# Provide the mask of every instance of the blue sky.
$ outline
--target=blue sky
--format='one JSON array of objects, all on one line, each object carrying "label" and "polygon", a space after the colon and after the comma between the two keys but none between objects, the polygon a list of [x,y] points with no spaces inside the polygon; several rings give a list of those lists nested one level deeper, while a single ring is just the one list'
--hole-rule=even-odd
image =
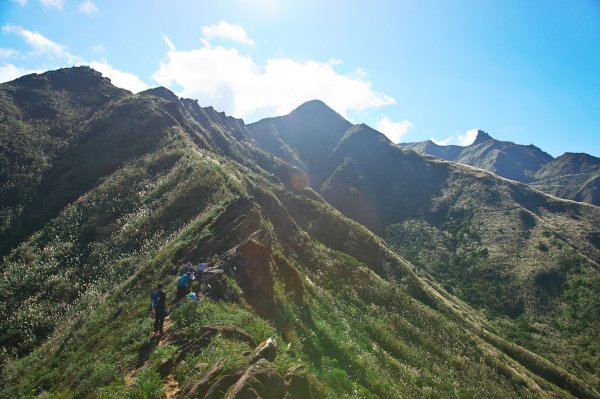
[{"label": "blue sky", "polygon": [[114,84],[136,91],[163,84],[183,96],[198,99],[201,105],[214,107],[251,122],[263,117],[286,113],[304,101],[315,98],[323,100],[354,123],[364,122],[386,133],[394,141],[418,141],[430,139],[449,144],[468,144],[474,129],[483,129],[498,139],[536,145],[555,156],[568,152],[586,152],[600,157],[600,0],[555,1],[551,0],[361,1],[329,1],[237,0],[233,1],[61,0],[0,0],[0,81],[7,81],[23,74],[72,65],[89,64],[111,78]]}]

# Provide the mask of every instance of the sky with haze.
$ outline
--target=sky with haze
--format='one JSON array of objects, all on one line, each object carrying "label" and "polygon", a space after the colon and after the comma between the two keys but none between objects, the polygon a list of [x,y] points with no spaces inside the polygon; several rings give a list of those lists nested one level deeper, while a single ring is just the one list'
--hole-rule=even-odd
[{"label": "sky with haze", "polygon": [[136,92],[163,85],[184,97],[198,99],[200,106],[211,106],[248,122],[288,113],[306,100],[321,99],[353,123],[363,122],[385,133],[394,142],[408,142],[432,139],[438,143],[466,145],[473,141],[476,129],[483,129],[497,139],[536,145],[556,157],[564,152],[586,152],[600,157],[600,0],[407,0],[387,1],[295,0],[169,1],[123,0],[0,0],[0,83],[22,75],[71,65],[89,65],[108,76],[114,84]]}]

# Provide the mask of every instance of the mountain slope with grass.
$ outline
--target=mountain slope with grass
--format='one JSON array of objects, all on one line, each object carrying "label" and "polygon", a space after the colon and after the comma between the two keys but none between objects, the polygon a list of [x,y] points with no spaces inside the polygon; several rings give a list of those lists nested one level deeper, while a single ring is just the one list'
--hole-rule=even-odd
[{"label": "mountain slope with grass", "polygon": [[544,192],[563,198],[600,205],[600,158],[594,157],[588,154],[580,153],[566,153],[546,164],[536,172],[532,186]]},{"label": "mountain slope with grass", "polygon": [[472,144],[463,147],[454,145],[445,146],[436,144],[430,140],[416,143],[399,143],[400,147],[413,150],[420,153],[485,169],[503,177],[525,183],[543,192],[563,198],[600,205],[599,193],[600,189],[598,177],[599,169],[599,159],[587,154],[565,153],[556,159],[533,145],[521,145],[510,142],[500,141],[493,138],[488,134],[479,130],[476,139]]},{"label": "mountain slope with grass", "polygon": [[[315,103],[297,112],[295,121],[269,121],[280,131],[262,142],[243,122],[159,88],[134,95],[117,89],[103,79],[98,90],[107,93],[98,108],[92,107],[73,126],[63,114],[45,117],[57,126],[72,126],[71,140],[64,140],[58,150],[48,150],[46,137],[33,129],[39,121],[18,103],[25,97],[42,107],[57,96],[74,99],[81,94],[79,86],[58,87],[56,78],[80,77],[82,85],[101,76],[87,68],[71,68],[23,78],[0,86],[3,120],[16,128],[3,130],[2,156],[13,174],[29,182],[27,187],[3,186],[5,198],[18,198],[5,206],[2,235],[4,256],[0,270],[2,370],[0,397],[83,398],[235,397],[352,398],[600,397],[598,375],[566,357],[555,358],[546,340],[537,340],[543,350],[528,347],[506,333],[514,324],[503,327],[438,283],[433,272],[402,258],[398,239],[391,244],[328,204],[353,178],[354,199],[366,194],[359,182],[376,190],[383,178],[373,175],[374,166],[353,152],[363,144],[377,156],[387,156],[388,147],[402,156],[402,164],[382,158],[383,166],[394,165],[401,174],[438,173],[425,186],[406,193],[400,185],[389,189],[404,195],[381,204],[375,197],[370,209],[382,224],[368,227],[381,233],[397,215],[428,218],[428,205],[416,206],[452,170],[460,179],[486,179],[490,191],[513,189],[513,196],[532,194],[497,178],[399,150],[367,126],[352,126],[316,102],[319,124],[311,118]],[[173,302],[176,279],[186,262],[210,257],[200,301]],[[162,338],[152,338],[149,296],[158,282],[164,284],[171,309]],[[596,285],[577,274],[572,300],[579,308],[566,307],[585,327],[595,322],[582,302]],[[561,207],[578,213],[569,226],[584,235],[597,214],[560,201],[548,214],[560,214]],[[597,256],[586,243],[559,229],[561,240],[589,260],[579,260],[582,273]],[[39,154],[46,154],[43,165],[28,170],[15,161],[30,155],[33,140]],[[326,137],[318,154],[300,139],[288,140],[298,132],[313,138]],[[264,142],[286,144],[278,155],[259,148]],[[556,337],[581,351],[590,349],[589,343]],[[342,211],[356,219],[365,212],[359,206]],[[34,137],[20,147],[10,144],[27,135]],[[70,102],[61,102],[67,114],[72,112]],[[472,234],[463,229],[465,243]],[[313,185],[322,180],[322,191]]]},{"label": "mountain slope with grass", "polygon": [[[598,288],[600,251],[599,241],[600,210],[592,205],[570,202],[547,196],[523,184],[507,180],[482,170],[417,154],[394,145],[382,134],[364,125],[356,125],[349,129],[327,158],[320,163],[325,170],[319,173],[329,176],[321,186],[312,187],[321,193],[324,199],[347,216],[359,222],[386,240],[391,247],[421,270],[428,272],[450,292],[477,308],[485,311],[487,317],[503,335],[558,363],[576,367],[582,374],[597,375],[600,370],[600,352],[596,338],[600,326],[595,309],[599,304],[593,292]],[[250,125],[251,132],[258,126]]]}]

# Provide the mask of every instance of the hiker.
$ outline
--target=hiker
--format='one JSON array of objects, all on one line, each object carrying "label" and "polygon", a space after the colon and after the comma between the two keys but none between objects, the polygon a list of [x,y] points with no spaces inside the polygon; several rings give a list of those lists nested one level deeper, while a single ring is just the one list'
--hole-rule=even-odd
[{"label": "hiker", "polygon": [[206,265],[203,258],[200,258],[200,260],[197,266],[197,272],[196,276],[197,282],[197,294],[199,297],[200,293],[202,284],[202,279],[203,273],[206,267]]},{"label": "hiker", "polygon": [[190,273],[190,278],[191,280],[195,280],[195,274],[193,268],[193,266],[191,262],[187,262],[186,267],[186,272],[189,273]]},{"label": "hiker", "polygon": [[151,294],[151,307],[154,312],[155,319],[154,324],[154,336],[159,335],[163,335],[163,330],[164,320],[166,313],[167,302],[165,293],[162,291],[163,285],[158,283],[156,290]]},{"label": "hiker", "polygon": [[180,276],[177,280],[177,292],[176,296],[175,301],[178,301],[184,297],[185,297],[189,290],[191,285],[191,273],[187,271],[185,273]]}]

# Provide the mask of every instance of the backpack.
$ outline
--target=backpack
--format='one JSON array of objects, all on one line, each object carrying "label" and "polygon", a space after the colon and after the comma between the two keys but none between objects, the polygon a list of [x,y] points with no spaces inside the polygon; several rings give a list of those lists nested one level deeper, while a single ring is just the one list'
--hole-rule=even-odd
[{"label": "backpack", "polygon": [[152,309],[155,309],[157,307],[159,299],[160,299],[160,293],[157,291],[156,291],[151,294],[151,305]]},{"label": "backpack", "polygon": [[195,294],[197,293],[192,292],[188,294],[188,299],[191,301],[197,301],[198,299],[197,295]]},{"label": "backpack", "polygon": [[183,274],[185,275],[180,276],[178,280],[178,286],[185,287],[189,286],[188,285],[188,280],[189,278],[187,274]]}]

